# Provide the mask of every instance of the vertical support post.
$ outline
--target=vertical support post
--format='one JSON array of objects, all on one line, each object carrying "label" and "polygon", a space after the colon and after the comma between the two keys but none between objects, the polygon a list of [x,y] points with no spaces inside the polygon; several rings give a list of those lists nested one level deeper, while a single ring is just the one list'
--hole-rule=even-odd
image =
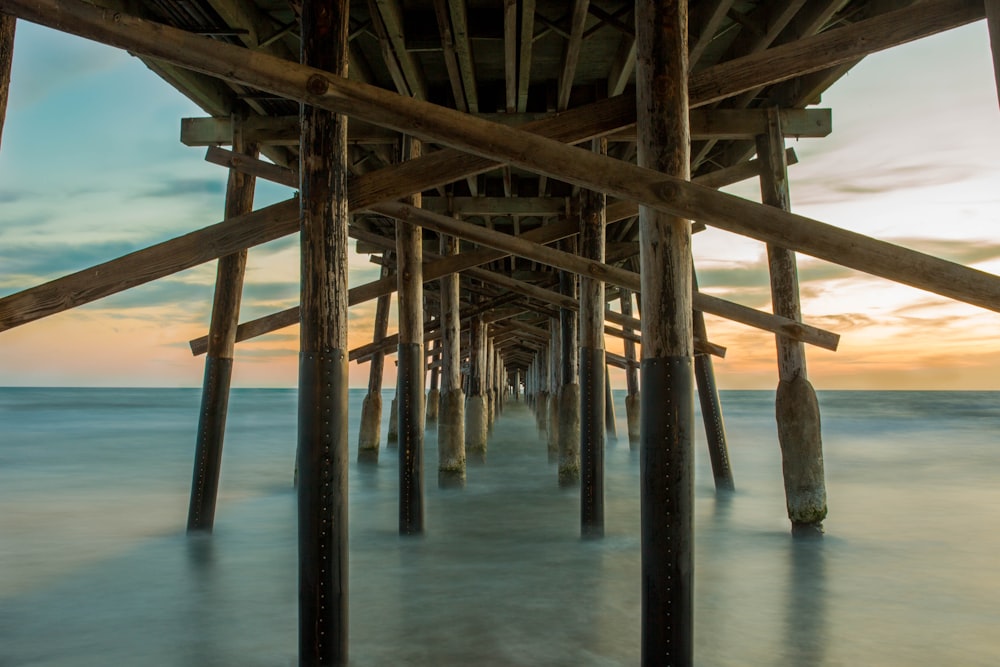
[{"label": "vertical support post", "polygon": [[[580,482],[580,406],[578,318],[578,311],[560,308],[560,338],[561,356],[559,409],[558,452],[559,457],[558,480],[560,486],[574,486]],[[577,280],[576,275],[567,271],[560,271],[560,291],[563,295],[577,299]],[[577,249],[575,237],[562,240],[561,245],[564,251],[576,254]]]},{"label": "vertical support post", "polygon": [[[734,491],[735,487],[728,449],[725,427],[719,394],[716,383],[712,358],[708,353],[695,353],[695,375],[706,438],[716,491]],[[693,327],[694,335],[704,341],[708,338],[703,312],[695,310],[693,314]],[[693,287],[697,290],[697,278],[692,266]]]},{"label": "vertical support post", "polygon": [[2,141],[2,135],[5,122],[11,76],[13,51],[16,28],[16,18],[11,15],[0,13],[0,141]]},{"label": "vertical support post", "polygon": [[[217,264],[217,277],[210,324],[201,403],[187,525],[187,532],[213,531],[232,372],[236,337],[247,255],[247,250],[220,258]],[[256,178],[231,168],[229,173],[224,216],[229,219],[252,212]],[[233,115],[233,151],[253,157],[257,156],[257,145],[244,139],[242,118]]]},{"label": "vertical support post", "polygon": [[[363,401],[358,443],[357,461],[361,464],[377,464],[379,459],[382,406],[381,390],[384,371],[384,351],[378,350],[371,355],[368,392]],[[385,338],[387,333],[391,294],[384,294],[377,298],[373,337],[373,341],[378,342]],[[383,279],[390,275],[389,263],[392,258],[392,252],[388,251],[383,254],[384,263],[380,273]]]},{"label": "vertical support post", "polygon": [[486,328],[481,315],[475,315],[470,320],[469,326],[470,334],[469,359],[469,391],[466,403],[465,446],[467,458],[481,463],[486,460],[488,431],[488,409],[486,393]]},{"label": "vertical support post", "polygon": [[606,363],[604,372],[605,378],[605,411],[606,433],[608,441],[617,442],[616,417],[612,387],[610,379],[610,374]]},{"label": "vertical support post", "polygon": [[496,405],[495,387],[496,359],[493,341],[492,337],[487,337],[486,344],[486,389],[485,393],[486,403],[487,427],[488,433],[492,433],[492,429],[495,422],[497,410]]},{"label": "vertical support post", "polygon": [[[822,535],[822,521],[827,512],[819,406],[814,389],[808,379],[804,343],[776,335],[779,381],[776,399],[776,414],[788,516],[791,521],[793,535],[801,536]],[[757,137],[758,156],[761,161],[761,181],[762,203],[789,211],[790,203],[784,142],[778,109],[772,107],[768,112],[768,133]],[[769,243],[767,247],[770,275],[773,313],[801,322],[801,313],[795,252]]]},{"label": "vertical support post", "polygon": [[[459,276],[453,273],[439,279],[441,298],[440,302],[442,363],[441,388],[441,401],[438,432],[439,470],[438,478],[440,487],[464,487],[466,476],[465,436],[465,395],[462,389],[461,364],[461,334]],[[459,251],[458,239],[452,236],[440,235],[440,251],[442,256],[457,255]]]},{"label": "vertical support post", "polygon": [[[625,371],[627,392],[625,400],[628,436],[631,449],[637,449],[639,445],[640,429],[640,395],[638,370],[634,362],[637,362],[636,348],[634,340],[624,339],[624,352],[628,363]],[[621,289],[620,294],[620,309],[622,314],[629,317],[633,316],[632,301],[632,294],[629,290]],[[623,326],[624,333],[633,333],[632,329],[627,326]]]},{"label": "vertical support post", "polygon": [[[579,373],[580,399],[579,407],[580,421],[581,529],[583,538],[597,538],[604,536],[604,467],[606,400],[606,366],[604,332],[605,286],[603,281],[593,277],[580,277]],[[605,213],[606,197],[603,193],[581,189],[579,197],[580,235],[580,255],[601,262],[605,260]],[[594,139],[592,149],[601,154],[607,154],[607,139]]]},{"label": "vertical support post", "polygon": [[[423,432],[425,361],[423,337],[422,227],[396,222],[396,240],[399,313],[399,334],[397,384],[399,451],[399,532],[404,535],[422,534],[424,529],[423,486]],[[420,157],[421,145],[419,140],[409,136],[403,136],[402,160],[410,160]],[[421,206],[421,197],[418,193],[409,197],[409,203],[417,207]]]},{"label": "vertical support post", "polygon": [[[693,662],[693,441],[694,401],[691,261],[691,222],[641,206],[639,215],[642,307],[642,375],[640,453],[641,502],[642,664],[648,666],[690,666]],[[636,0],[636,67],[638,164],[679,178],[689,178],[689,166],[687,0]]]},{"label": "vertical support post", "polygon": [[[300,151],[301,282],[298,432],[299,660],[301,667],[347,664],[348,642],[348,487],[347,482],[348,432],[348,264],[347,117],[302,104]],[[301,14],[301,62],[339,76],[347,77],[349,4],[348,0],[303,0]]]},{"label": "vertical support post", "polygon": [[562,378],[561,361],[563,353],[561,346],[561,319],[553,316],[550,320],[550,342],[549,346],[550,356],[549,360],[550,390],[548,416],[548,459],[550,463],[559,461],[559,440],[560,412],[559,408],[562,394]]},{"label": "vertical support post", "polygon": [[[427,394],[426,417],[426,427],[429,429],[436,429],[438,421],[440,406],[440,397],[439,382],[440,366],[435,366],[430,371],[430,387]],[[430,344],[432,350],[436,351],[440,351],[440,340],[435,338]]]},{"label": "vertical support post", "polygon": [[535,403],[536,425],[540,434],[547,434],[549,421],[548,417],[550,396],[549,389],[549,350],[547,346],[536,354],[536,372],[537,384],[535,390]]}]

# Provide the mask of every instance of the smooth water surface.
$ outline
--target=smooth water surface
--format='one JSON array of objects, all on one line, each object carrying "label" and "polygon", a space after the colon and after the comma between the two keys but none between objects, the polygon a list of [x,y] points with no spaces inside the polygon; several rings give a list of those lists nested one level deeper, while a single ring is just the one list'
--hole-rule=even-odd
[{"label": "smooth water surface", "polygon": [[[215,534],[192,539],[184,534],[199,398],[198,389],[0,389],[0,667],[131,665],[222,666],[295,665],[297,644],[294,464],[296,399],[293,390],[237,390],[233,392]],[[780,665],[992,666],[1000,663],[1000,521],[1000,394],[985,392],[820,392],[830,509],[824,540],[797,542],[788,537],[771,392],[722,392],[737,494],[717,498],[699,431],[696,489],[696,664],[707,666]],[[607,443],[607,537],[596,542],[579,539],[579,491],[560,490],[533,420],[523,405],[509,405],[492,433],[487,464],[470,466],[465,490],[437,490],[434,431],[426,441],[427,535],[401,539],[396,533],[397,451],[384,449],[377,469],[351,467],[351,665],[638,665],[639,658],[638,458],[626,442],[623,397],[617,394],[618,441]],[[363,392],[351,391],[352,462]]]}]

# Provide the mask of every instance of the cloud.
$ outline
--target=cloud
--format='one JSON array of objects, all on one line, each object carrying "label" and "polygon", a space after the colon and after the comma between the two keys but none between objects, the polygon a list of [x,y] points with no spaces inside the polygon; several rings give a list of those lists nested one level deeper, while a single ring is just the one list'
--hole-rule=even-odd
[{"label": "cloud", "polygon": [[225,180],[220,178],[182,178],[176,177],[166,179],[138,194],[135,198],[170,198],[179,196],[202,195],[208,195],[214,198],[224,196],[226,189]]}]

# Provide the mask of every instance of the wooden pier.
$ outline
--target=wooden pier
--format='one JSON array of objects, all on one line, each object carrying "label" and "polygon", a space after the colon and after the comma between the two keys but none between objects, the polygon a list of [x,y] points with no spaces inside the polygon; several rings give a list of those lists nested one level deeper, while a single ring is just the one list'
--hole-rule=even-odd
[{"label": "wooden pier", "polygon": [[[739,472],[732,469],[712,358],[740,352],[711,337],[705,313],[775,334],[776,414],[790,528],[794,535],[819,537],[827,510],[819,408],[805,367],[808,345],[835,351],[839,335],[809,323],[800,308],[796,256],[801,253],[1000,313],[1000,277],[792,213],[788,167],[797,160],[785,137],[824,137],[832,131],[831,111],[814,107],[823,92],[869,54],[988,17],[997,64],[1000,3],[993,0],[830,0],[802,1],[552,0],[184,0],[0,0],[0,132],[5,114],[16,20],[31,21],[126,50],[203,109],[205,116],[180,120],[182,143],[209,148],[205,159],[229,170],[223,220],[162,243],[0,298],[0,331],[20,326],[217,259],[215,299],[205,335],[189,342],[194,355],[205,355],[203,399],[194,458],[188,531],[213,530],[230,381],[240,342],[300,324],[298,441],[300,665],[336,665],[348,660],[348,467],[353,459],[347,429],[348,363],[370,363],[371,371],[357,445],[357,465],[379,465],[384,358],[395,355],[396,396],[386,441],[399,455],[399,533],[424,534],[424,429],[438,432],[438,485],[462,489],[468,462],[489,465],[489,436],[508,401],[524,402],[535,411],[540,459],[552,465],[553,487],[580,487],[580,536],[599,540],[605,532],[603,454],[608,441],[621,436],[641,452],[642,664],[693,665],[692,467],[697,387],[717,491],[736,489]],[[773,308],[769,313],[698,291],[693,249],[706,225],[758,239],[766,248]],[[299,232],[301,247],[301,306],[240,322],[246,256],[257,245]],[[347,343],[349,307],[377,299],[371,342],[353,349]],[[627,433],[615,434],[608,367],[624,370]],[[382,266],[379,280],[352,285],[347,260],[350,244]],[[253,210],[254,184],[261,179],[295,188],[295,198]],[[719,192],[720,187],[755,178],[760,180],[762,204]],[[396,292],[398,333],[388,336],[391,295]]]}]

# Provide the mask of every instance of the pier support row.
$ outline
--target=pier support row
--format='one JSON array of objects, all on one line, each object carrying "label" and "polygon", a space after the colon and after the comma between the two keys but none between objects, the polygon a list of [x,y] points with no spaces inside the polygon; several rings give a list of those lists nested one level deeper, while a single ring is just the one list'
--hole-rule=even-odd
[{"label": "pier support row", "polygon": [[[381,432],[382,400],[381,393],[383,377],[385,352],[378,348],[371,356],[368,392],[363,400],[358,445],[358,463],[367,464],[377,464],[379,457]],[[373,341],[378,342],[385,338],[387,332],[390,303],[390,295],[386,294],[377,297]],[[393,260],[393,253],[387,251],[382,257],[386,261],[381,270],[381,277],[386,278],[391,273],[387,265]]]},{"label": "pier support row", "polygon": [[469,359],[469,392],[466,402],[465,443],[466,458],[478,462],[485,462],[487,451],[488,427],[488,408],[486,367],[487,363],[486,326],[481,315],[475,315],[470,319],[469,326],[470,336]]},{"label": "pier support row", "polygon": [[[300,171],[301,269],[298,461],[299,657],[300,666],[341,665],[347,663],[348,635],[348,501],[347,471],[348,449],[348,264],[347,117],[305,105],[301,107]],[[302,0],[301,62],[338,76],[347,77],[349,4],[346,0]]]}]

